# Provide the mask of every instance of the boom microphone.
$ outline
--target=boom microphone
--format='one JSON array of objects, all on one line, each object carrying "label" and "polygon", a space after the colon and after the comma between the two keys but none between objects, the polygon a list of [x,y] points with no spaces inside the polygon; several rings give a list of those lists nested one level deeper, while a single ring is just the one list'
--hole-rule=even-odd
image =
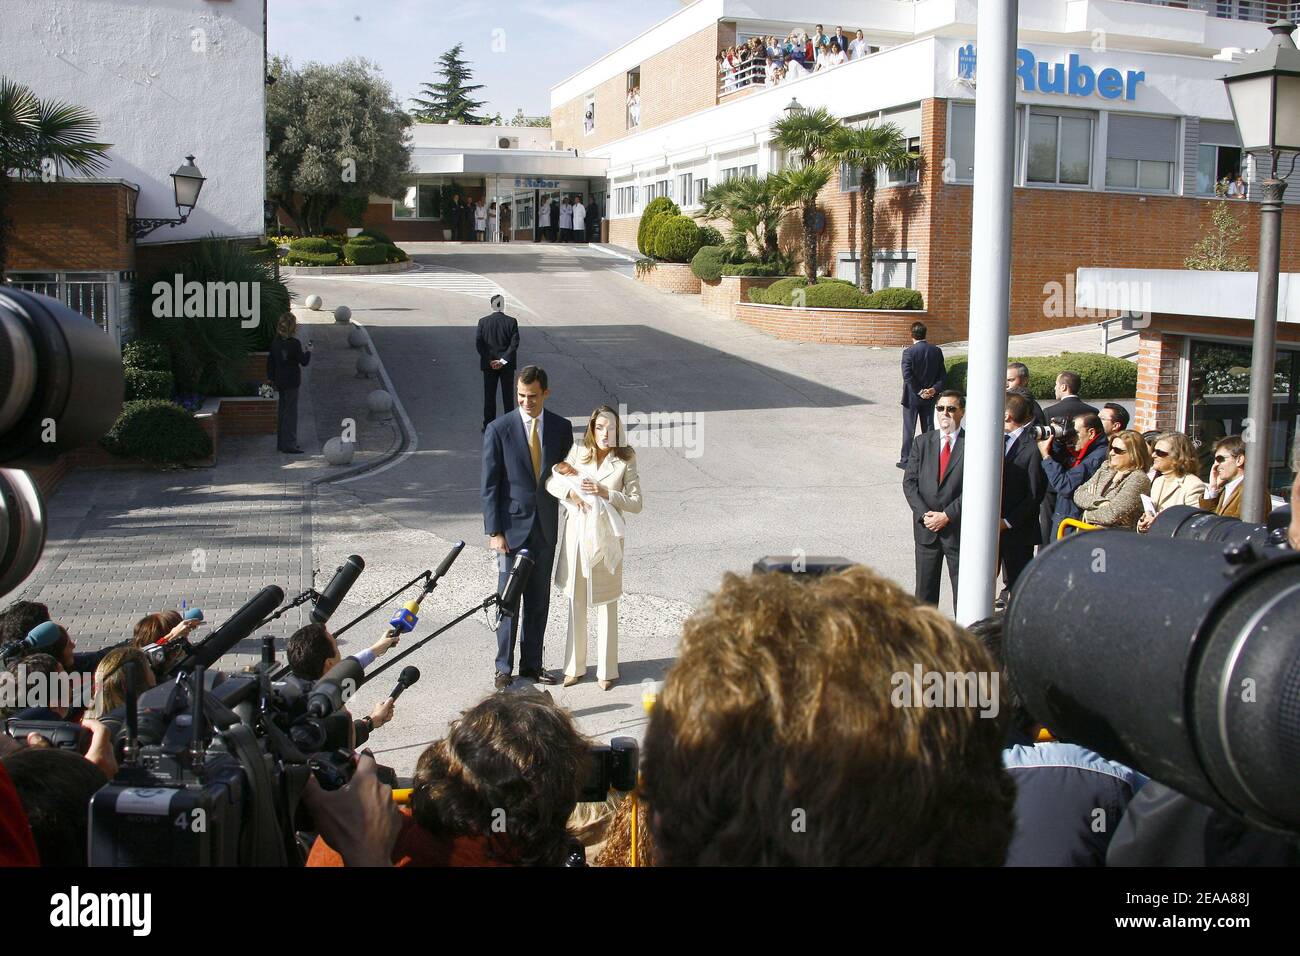
[{"label": "boom microphone", "polygon": [[190,669],[196,666],[210,667],[244,638],[248,637],[264,618],[274,611],[284,598],[283,589],[274,585],[268,585],[244,605],[229,619],[194,648],[193,652],[180,665],[182,669]]},{"label": "boom microphone", "polygon": [[339,710],[365,679],[363,669],[356,657],[346,657],[327,672],[313,687],[308,697],[307,712],[311,717],[325,717]]},{"label": "boom microphone", "polygon": [[326,624],[364,569],[366,563],[359,555],[351,555],[337,570],[323,592],[319,594],[310,613],[313,623]]},{"label": "boom microphone", "polygon": [[389,696],[389,698],[395,701],[406,689],[415,683],[420,679],[420,672],[417,667],[408,665],[400,673],[397,684]]},{"label": "boom microphone", "polygon": [[511,570],[499,598],[502,616],[513,617],[517,613],[520,597],[535,564],[529,553],[528,549],[524,548],[517,553],[514,565]]}]

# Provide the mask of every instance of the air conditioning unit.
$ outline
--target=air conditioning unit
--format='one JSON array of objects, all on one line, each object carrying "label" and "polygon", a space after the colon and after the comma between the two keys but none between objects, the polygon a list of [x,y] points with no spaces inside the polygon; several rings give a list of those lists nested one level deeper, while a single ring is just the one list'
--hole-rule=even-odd
[{"label": "air conditioning unit", "polygon": [[500,137],[498,141],[498,148],[503,149],[519,149],[519,137]]}]

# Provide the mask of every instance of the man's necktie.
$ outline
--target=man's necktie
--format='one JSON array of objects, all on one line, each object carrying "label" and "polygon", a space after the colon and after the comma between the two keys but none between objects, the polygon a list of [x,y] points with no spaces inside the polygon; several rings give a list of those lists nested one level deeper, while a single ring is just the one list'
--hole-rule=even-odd
[{"label": "man's necktie", "polygon": [[541,463],[542,457],[538,431],[538,422],[535,418],[530,420],[530,428],[529,445],[535,478],[539,480],[541,472]]},{"label": "man's necktie", "polygon": [[945,474],[949,464],[951,455],[950,437],[945,435],[942,439],[942,446],[940,460],[939,478],[942,480]]},{"label": "man's necktie", "polygon": [[1008,433],[1005,437],[1004,444],[1004,455],[1010,450],[1012,443],[1012,435]]}]

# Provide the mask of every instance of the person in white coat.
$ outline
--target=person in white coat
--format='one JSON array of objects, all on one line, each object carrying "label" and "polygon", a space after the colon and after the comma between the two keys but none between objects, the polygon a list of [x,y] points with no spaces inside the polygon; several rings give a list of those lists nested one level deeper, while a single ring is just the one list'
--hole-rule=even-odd
[{"label": "person in white coat", "polygon": [[569,598],[568,636],[566,645],[564,686],[576,685],[586,673],[587,608],[597,608],[597,679],[602,690],[609,690],[618,678],[617,645],[618,600],[621,595],[624,545],[624,515],[641,512],[643,504],[633,448],[620,445],[620,425],[616,411],[603,405],[592,412],[583,442],[575,443],[565,461],[554,466],[545,488],[564,505],[557,545],[553,583]]},{"label": "person in white coat", "polygon": [[574,242],[585,242],[587,238],[587,232],[586,219],[587,215],[586,208],[582,201],[581,196],[576,196],[572,206],[572,237]]}]

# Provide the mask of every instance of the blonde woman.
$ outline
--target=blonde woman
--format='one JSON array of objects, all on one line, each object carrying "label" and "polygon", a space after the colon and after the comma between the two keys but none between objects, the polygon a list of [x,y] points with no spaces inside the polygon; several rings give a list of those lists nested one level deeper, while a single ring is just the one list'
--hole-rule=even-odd
[{"label": "blonde woman", "polygon": [[1106,463],[1074,493],[1074,502],[1082,511],[1081,519],[1086,522],[1115,530],[1134,531],[1144,510],[1140,496],[1149,493],[1151,485],[1147,472],[1151,467],[1151,454],[1138,431],[1126,430],[1109,436],[1109,445]]},{"label": "blonde woman", "polygon": [[601,690],[609,690],[618,678],[617,647],[617,602],[622,593],[623,515],[641,512],[643,504],[633,449],[620,445],[620,425],[617,413],[607,405],[593,410],[583,442],[574,444],[565,461],[556,465],[545,487],[565,508],[556,549],[554,582],[569,598],[569,619],[564,686],[573,686],[586,674],[587,607],[597,608],[598,652],[597,677]]},{"label": "blonde woman", "polygon": [[285,312],[277,323],[277,333],[270,346],[267,359],[267,373],[278,393],[277,446],[282,453],[303,454],[303,449],[298,446],[297,431],[297,418],[298,393],[301,383],[301,368],[307,365],[311,357],[312,344],[309,339],[306,350],[295,336],[297,325],[296,319],[292,312]]},{"label": "blonde woman", "polygon": [[1190,438],[1179,432],[1168,432],[1157,435],[1152,453],[1155,477],[1152,483],[1150,495],[1156,510],[1154,514],[1143,514],[1137,525],[1138,531],[1145,533],[1161,511],[1178,504],[1199,507],[1206,488],[1204,481],[1198,475],[1199,459]]}]

